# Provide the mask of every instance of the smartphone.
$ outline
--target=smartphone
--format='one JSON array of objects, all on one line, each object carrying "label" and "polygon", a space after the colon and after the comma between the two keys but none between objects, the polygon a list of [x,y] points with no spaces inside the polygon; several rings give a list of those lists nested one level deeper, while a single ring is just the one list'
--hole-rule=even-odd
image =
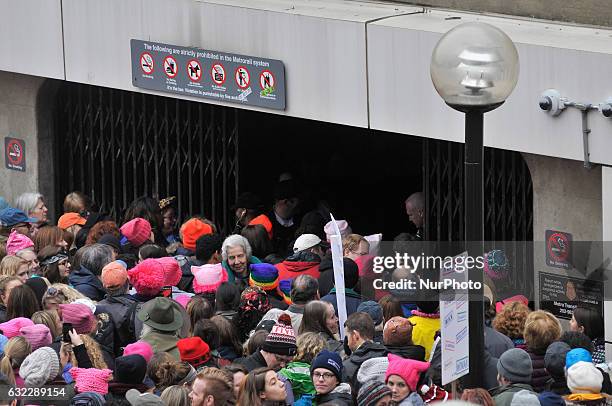
[{"label": "smartphone", "polygon": [[73,330],[73,326],[72,323],[63,323],[62,327],[63,337],[63,342],[71,343],[71,339],[70,337],[69,332]]},{"label": "smartphone", "polygon": [[162,288],[161,292],[161,296],[164,297],[168,298],[172,298],[172,286],[166,286]]}]

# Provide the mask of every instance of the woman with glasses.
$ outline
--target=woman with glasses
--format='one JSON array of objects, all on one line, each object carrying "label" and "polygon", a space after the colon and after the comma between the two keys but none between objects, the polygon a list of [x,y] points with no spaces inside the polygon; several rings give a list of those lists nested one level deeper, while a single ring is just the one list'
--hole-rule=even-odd
[{"label": "woman with glasses", "polygon": [[39,252],[38,259],[40,266],[41,275],[46,278],[51,284],[56,283],[60,283],[67,284],[71,266],[68,254],[61,246],[49,246],[45,247]]},{"label": "woman with glasses", "polygon": [[350,385],[342,382],[343,363],[340,357],[337,353],[326,350],[322,350],[313,361],[310,370],[311,377],[316,392],[315,401],[318,405],[329,402],[339,406],[350,406],[354,404],[352,398]]},{"label": "woman with glasses", "polygon": [[285,385],[282,380],[278,378],[277,373],[271,368],[259,368],[249,373],[244,380],[236,406],[247,406],[278,405],[284,405],[287,395],[285,389]]},{"label": "woman with glasses", "polygon": [[12,255],[8,255],[4,257],[0,263],[0,275],[15,276],[19,278],[22,283],[25,283],[30,276],[31,271],[29,263],[19,257]]},{"label": "woman with glasses", "polygon": [[343,256],[355,260],[358,258],[369,254],[370,245],[368,241],[362,236],[357,234],[349,234],[348,236],[344,237],[342,242],[343,246]]}]

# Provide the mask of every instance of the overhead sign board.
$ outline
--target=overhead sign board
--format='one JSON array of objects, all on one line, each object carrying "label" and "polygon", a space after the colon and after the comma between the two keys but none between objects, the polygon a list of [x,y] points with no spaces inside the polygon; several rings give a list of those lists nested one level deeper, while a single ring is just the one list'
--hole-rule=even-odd
[{"label": "overhead sign board", "polygon": [[282,61],[278,60],[200,49],[132,39],[131,45],[132,78],[134,87],[201,98],[280,110],[284,110],[286,105],[284,67]]}]

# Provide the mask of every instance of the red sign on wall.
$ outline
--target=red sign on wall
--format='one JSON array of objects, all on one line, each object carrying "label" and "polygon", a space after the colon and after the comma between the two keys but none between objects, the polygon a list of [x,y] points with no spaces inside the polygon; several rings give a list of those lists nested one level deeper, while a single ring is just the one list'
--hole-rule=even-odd
[{"label": "red sign on wall", "polygon": [[6,168],[19,171],[25,172],[26,168],[25,144],[25,140],[9,137],[5,137],[5,164]]}]

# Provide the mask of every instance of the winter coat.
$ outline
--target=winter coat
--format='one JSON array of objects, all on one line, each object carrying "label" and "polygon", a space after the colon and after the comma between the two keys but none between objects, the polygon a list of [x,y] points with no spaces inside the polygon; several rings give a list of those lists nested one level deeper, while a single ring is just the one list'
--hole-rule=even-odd
[{"label": "winter coat", "polygon": [[220,346],[217,351],[218,355],[218,362],[220,366],[230,365],[235,359],[239,358],[238,354],[235,352],[233,347],[229,346]]},{"label": "winter coat", "polygon": [[182,272],[182,276],[177,286],[180,289],[186,292],[193,293],[193,281],[194,277],[191,271],[191,266],[200,266],[204,264],[200,261],[187,255],[177,255],[173,258],[175,258],[178,262]]},{"label": "winter coat", "polygon": [[529,384],[519,383],[513,383],[511,384],[502,386],[492,389],[489,391],[493,399],[496,406],[511,406],[514,395],[518,392],[522,390],[527,390],[533,393],[533,388]]},{"label": "winter coat", "polygon": [[592,355],[593,363],[596,364],[604,363],[606,362],[605,357],[605,342],[603,338],[595,338],[593,341],[594,351]]},{"label": "winter coat", "polygon": [[352,353],[348,359],[344,360],[343,365],[343,372],[345,379],[342,380],[350,383],[357,393],[358,390],[357,373],[362,364],[368,359],[380,357],[384,357],[389,353],[384,345],[378,344],[370,341],[366,341]]},{"label": "winter coat", "polygon": [[346,383],[340,383],[337,387],[330,392],[326,394],[322,395],[317,395],[315,398],[316,405],[320,405],[326,403],[330,403],[337,406],[353,406],[354,404],[353,399],[351,393],[351,387]]},{"label": "winter coat", "polygon": [[177,347],[178,337],[172,335],[166,334],[162,334],[154,331],[148,332],[150,333],[144,335],[141,339],[141,341],[145,341],[151,345],[154,353],[165,352],[174,357],[176,361],[180,361],[180,355],[179,351]]},{"label": "winter coat", "polygon": [[95,316],[96,316],[98,328],[92,337],[99,345],[105,362],[110,370],[114,370],[115,354],[115,347],[114,343],[115,329],[114,323],[109,313],[105,312],[100,309],[96,308]]},{"label": "winter coat", "polygon": [[241,358],[235,360],[234,363],[242,365],[246,368],[248,372],[250,372],[258,368],[267,367],[267,363],[264,358],[260,351],[257,351],[249,356]]},{"label": "winter coat", "polygon": [[440,328],[440,321],[439,317],[433,318],[435,317],[411,316],[408,320],[414,325],[412,333],[412,340],[414,345],[422,345],[425,349],[425,361],[429,360],[430,355],[435,338],[436,333]]},{"label": "winter coat", "polygon": [[271,240],[273,245],[274,251],[283,257],[286,257],[292,253],[290,245],[293,242],[295,234],[299,224],[298,220],[294,217],[292,226],[285,226],[279,223],[274,212],[270,212],[267,216],[272,225],[272,238]]},{"label": "winter coat", "polygon": [[493,357],[498,358],[507,350],[515,347],[511,339],[491,327],[485,326],[484,329],[484,337],[485,347]]},{"label": "winter coat", "polygon": [[[360,295],[351,289],[345,289],[345,301],[346,305],[347,317],[356,312],[358,307],[364,300],[361,295]],[[338,315],[337,300],[335,288],[333,288],[330,293],[320,299],[322,300],[331,303],[335,309],[336,315]]]},{"label": "winter coat", "polygon": [[135,328],[137,309],[139,303],[132,295],[125,294],[114,296],[108,296],[97,304],[98,308],[103,308],[105,312],[109,313],[113,320],[116,333],[115,348],[115,352],[116,356],[120,356],[123,352],[118,352],[118,350],[137,340],[136,332]]},{"label": "winter coat", "polygon": [[557,394],[561,396],[569,395],[571,392],[567,386],[567,383],[565,377],[551,377],[547,382],[545,387],[545,391],[549,391]]},{"label": "winter coat", "polygon": [[107,401],[113,400],[116,404],[117,403],[122,401],[127,403],[125,395],[129,389],[135,389],[142,393],[147,392],[149,388],[144,384],[131,384],[115,382],[109,382],[108,387],[108,393],[106,396]]},{"label": "winter coat", "polygon": [[69,275],[69,283],[78,291],[87,297],[96,302],[103,300],[106,294],[106,292],[99,278],[86,268],[82,266],[80,268]]},{"label": "winter coat", "polygon": [[531,386],[535,392],[542,392],[545,388],[547,383],[551,377],[549,373],[545,370],[544,354],[537,354],[529,350],[527,352],[531,358],[533,371],[532,373]]},{"label": "winter coat", "polygon": [[333,337],[328,335],[328,334],[321,332],[323,333],[319,333],[322,338],[326,341],[326,348],[328,351],[335,352],[341,355],[341,358],[344,353],[343,343],[337,340]]},{"label": "winter coat", "polygon": [[286,310],[274,308],[270,309],[263,317],[262,320],[273,320],[277,321],[279,316],[284,313],[288,314],[291,318],[292,327],[296,333],[299,331],[301,324],[303,316],[304,311],[304,307],[291,304]]},{"label": "winter coat", "polygon": [[280,375],[286,378],[290,381],[293,389],[294,398],[297,400],[301,398],[305,394],[315,395],[316,393],[314,385],[310,375],[310,364],[302,362],[289,362],[287,366],[279,371],[279,375]]},{"label": "winter coat", "polygon": [[[249,286],[249,276],[250,272],[247,272],[247,276],[243,278],[234,274],[229,265],[227,261],[223,261],[222,265],[228,274],[228,282],[232,283],[232,282],[236,284],[240,291],[244,290],[245,288]],[[257,264],[262,262],[256,256],[252,256],[248,258],[247,265],[247,271],[251,264]]]},{"label": "winter coat", "polygon": [[232,321],[233,317],[238,313],[234,310],[225,310],[223,311],[219,311],[215,312],[215,315],[219,315],[225,317],[228,321]]},{"label": "winter coat", "polygon": [[0,304],[0,323],[3,323],[7,321],[7,317],[6,314],[7,310],[5,305],[4,304]]},{"label": "winter coat", "polygon": [[279,281],[283,280],[294,279],[298,276],[307,274],[316,279],[320,278],[319,266],[321,261],[319,256],[308,251],[300,251],[300,252],[293,254],[282,262],[275,265],[279,272]]},{"label": "winter coat", "polygon": [[418,345],[398,346],[392,346],[389,345],[385,346],[389,353],[399,356],[403,358],[416,360],[421,361],[425,361],[425,350],[422,346]]},{"label": "winter coat", "polygon": [[425,402],[422,399],[416,392],[412,392],[396,406],[425,406]]}]

